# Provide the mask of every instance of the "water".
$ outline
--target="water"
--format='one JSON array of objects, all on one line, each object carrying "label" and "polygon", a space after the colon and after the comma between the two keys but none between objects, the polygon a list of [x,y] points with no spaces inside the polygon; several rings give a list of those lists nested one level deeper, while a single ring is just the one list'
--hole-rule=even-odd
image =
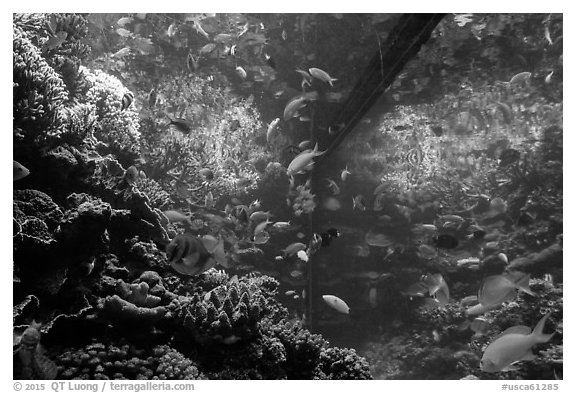
[{"label": "water", "polygon": [[[15,305],[40,290],[40,313],[22,311],[14,325],[27,325],[39,314],[49,323],[59,307],[73,314],[114,294],[114,289],[93,286],[107,275],[127,286],[147,270],[159,272],[168,290],[183,296],[203,294],[231,277],[257,272],[274,277],[280,283],[275,298],[287,308],[287,318],[326,338],[332,346],[353,348],[366,359],[375,379],[562,378],[562,341],[562,16],[541,14],[416,16],[393,14],[129,14],[95,14],[84,16],[15,15],[15,53],[34,53],[61,78],[52,88],[67,94],[54,97],[20,71],[37,65],[15,61],[14,158],[31,172],[15,183]],[[553,340],[534,349],[539,358],[510,373],[484,373],[478,365],[488,345],[506,328],[517,325],[533,327],[548,311],[552,314],[545,331],[557,330]],[[171,268],[187,255],[165,250],[177,233],[191,234],[205,248],[207,277],[188,267]],[[175,346],[209,377],[234,379],[241,374],[224,372],[182,343],[177,322],[162,320],[157,344],[166,344],[172,330],[161,325],[176,323]],[[486,287],[486,277],[516,273],[507,292],[479,317],[466,311],[484,298],[463,302],[466,297],[502,291],[502,287]],[[58,348],[82,351],[86,338],[73,345],[52,332],[44,338],[54,346],[52,357],[64,371],[68,366]],[[99,198],[112,209],[131,211],[131,218],[120,212],[102,215],[100,207],[87,217],[102,217],[86,225],[72,217]],[[30,197],[26,190],[44,191],[55,205],[48,217],[23,205]],[[249,338],[230,333],[199,333],[203,340],[227,340],[233,353]],[[46,222],[42,241],[29,241],[30,219]],[[85,286],[95,293],[71,307],[70,297]],[[49,268],[38,268],[29,262],[48,249]],[[301,254],[281,251],[296,241],[303,243]],[[484,318],[489,329],[477,333],[476,318]],[[346,305],[342,309],[324,300],[328,294]],[[286,170],[299,162],[306,159],[290,179]],[[159,307],[170,307],[164,291],[160,293]],[[207,270],[214,265],[229,274],[222,276]],[[78,317],[88,333],[98,328]],[[55,305],[46,303],[45,296],[59,294]],[[88,168],[79,157],[97,158]],[[134,194],[134,188],[147,196],[146,204]],[[534,294],[518,291],[522,281]],[[290,222],[282,228],[273,227],[274,222]],[[116,320],[111,337],[121,330]],[[126,272],[108,271],[115,264]],[[113,253],[121,263],[108,262]],[[33,109],[43,102],[44,112]],[[83,245],[81,233],[90,240]]]}]

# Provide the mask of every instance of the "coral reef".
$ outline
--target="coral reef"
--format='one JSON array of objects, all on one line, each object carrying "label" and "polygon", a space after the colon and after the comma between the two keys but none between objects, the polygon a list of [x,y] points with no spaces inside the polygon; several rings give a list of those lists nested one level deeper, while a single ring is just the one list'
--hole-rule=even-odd
[{"label": "coral reef", "polygon": [[186,358],[180,353],[167,345],[161,345],[148,349],[140,349],[126,343],[114,345],[114,344],[93,343],[81,348],[65,350],[56,359],[59,371],[59,377],[63,379],[90,379],[94,380],[111,379],[118,379],[135,380],[146,379],[161,380],[165,379],[186,380],[204,379],[193,361]]}]

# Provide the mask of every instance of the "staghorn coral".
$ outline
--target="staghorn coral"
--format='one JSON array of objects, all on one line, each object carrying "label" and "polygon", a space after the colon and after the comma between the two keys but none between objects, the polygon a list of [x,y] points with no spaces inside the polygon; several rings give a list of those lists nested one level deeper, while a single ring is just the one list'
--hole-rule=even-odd
[{"label": "staghorn coral", "polygon": [[109,379],[125,379],[130,380],[151,379],[156,380],[161,379],[187,380],[204,379],[194,362],[167,345],[159,345],[149,349],[141,349],[126,343],[113,344],[93,343],[82,348],[66,350],[56,357],[60,377],[66,379],[90,379],[94,380]]}]

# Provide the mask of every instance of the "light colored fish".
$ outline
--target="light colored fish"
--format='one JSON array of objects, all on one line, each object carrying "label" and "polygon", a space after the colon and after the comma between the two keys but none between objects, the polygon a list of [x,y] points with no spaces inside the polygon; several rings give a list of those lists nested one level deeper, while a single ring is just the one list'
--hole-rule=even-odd
[{"label": "light colored fish", "polygon": [[17,161],[13,160],[13,181],[17,181],[22,179],[29,175],[30,171],[25,167]]},{"label": "light colored fish", "polygon": [[349,314],[350,310],[349,306],[341,299],[336,296],[332,295],[322,295],[323,300],[332,308],[337,311],[344,314]]},{"label": "light colored fish", "polygon": [[194,19],[193,24],[195,31],[199,34],[203,36],[208,40],[210,40],[210,38],[208,34],[202,27],[197,19]]},{"label": "light colored fish", "polygon": [[345,169],[342,170],[341,175],[341,179],[342,181],[346,181],[346,180],[349,174],[350,176],[351,174],[352,173],[348,170],[348,166],[346,165]]},{"label": "light colored fish", "polygon": [[515,326],[508,329],[490,343],[484,352],[480,365],[481,370],[485,372],[493,372],[508,371],[513,369],[512,364],[522,360],[533,360],[537,357],[532,353],[531,349],[534,345],[548,342],[554,334],[544,334],[543,332],[546,320],[550,317],[550,312],[540,319],[533,331],[531,333],[529,327],[523,326]]},{"label": "light colored fish", "polygon": [[247,73],[243,67],[239,66],[238,65],[235,69],[236,73],[243,79],[246,79],[247,77]]},{"label": "light colored fish", "polygon": [[267,220],[260,223],[255,227],[254,231],[254,235],[256,235],[266,229],[267,225],[271,224],[272,222],[268,220]]},{"label": "light colored fish", "polygon": [[189,213],[188,215],[176,210],[167,210],[162,212],[166,217],[170,223],[182,222],[189,221],[190,217]]},{"label": "light colored fish", "polygon": [[309,170],[313,169],[314,161],[313,161],[315,157],[323,155],[327,151],[318,152],[318,146],[317,142],[313,150],[308,152],[304,152],[295,157],[289,165],[287,169],[287,175],[290,176]]},{"label": "light colored fish", "polygon": [[510,79],[509,84],[511,85],[521,83],[527,81],[531,77],[532,73],[530,72],[522,72],[515,75]]},{"label": "light colored fish", "polygon": [[307,105],[309,101],[317,100],[319,96],[317,91],[312,92],[304,93],[297,96],[291,99],[287,104],[284,110],[284,120],[287,121],[294,117],[300,116],[299,115],[298,111]]},{"label": "light colored fish", "polygon": [[490,325],[486,319],[481,317],[476,317],[470,324],[470,329],[475,332],[474,336],[476,336],[476,337],[485,335],[489,330],[490,329]]},{"label": "light colored fish", "polygon": [[554,73],[554,71],[551,72],[546,76],[545,81],[546,84],[550,84],[552,80],[552,77]]},{"label": "light colored fish", "polygon": [[283,250],[284,256],[290,256],[295,255],[298,251],[306,249],[306,245],[300,242],[296,242],[294,243],[293,243],[288,246]]},{"label": "light colored fish", "polygon": [[371,246],[376,247],[386,247],[390,246],[394,244],[394,241],[384,234],[380,233],[372,232],[370,229],[370,231],[366,233],[365,238],[366,243]]},{"label": "light colored fish", "polygon": [[131,49],[129,47],[126,47],[122,48],[113,54],[112,53],[111,58],[121,58],[126,56],[130,54]]},{"label": "light colored fish", "polygon": [[296,254],[299,259],[305,262],[307,262],[309,261],[309,257],[305,251],[303,250],[299,250]]},{"label": "light colored fish", "polygon": [[311,76],[324,82],[329,83],[330,86],[333,87],[333,82],[338,80],[335,78],[331,78],[329,74],[323,70],[318,68],[309,68],[309,72]]},{"label": "light colored fish", "polygon": [[303,70],[297,69],[296,68],[296,72],[298,72],[302,77],[302,81],[301,85],[303,89],[306,85],[311,86],[312,80],[312,78],[309,73]]},{"label": "light colored fish", "polygon": [[385,194],[384,193],[380,193],[375,197],[373,205],[373,210],[376,211],[381,211],[383,208],[383,199],[385,198]]},{"label": "light colored fish", "polygon": [[275,229],[282,230],[290,229],[291,225],[290,221],[286,222],[276,222],[272,225]]},{"label": "light colored fish", "polygon": [[267,140],[268,144],[271,144],[272,140],[273,140],[276,134],[276,128],[280,120],[280,118],[275,118],[269,125],[267,131]]}]

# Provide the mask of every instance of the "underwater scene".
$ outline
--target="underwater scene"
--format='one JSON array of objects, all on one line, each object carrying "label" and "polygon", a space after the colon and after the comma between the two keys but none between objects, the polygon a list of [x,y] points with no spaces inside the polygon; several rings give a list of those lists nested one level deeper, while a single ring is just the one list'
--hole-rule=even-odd
[{"label": "underwater scene", "polygon": [[320,380],[563,380],[563,14],[279,14],[13,13],[13,378],[27,380],[138,380],[261,379]]}]

